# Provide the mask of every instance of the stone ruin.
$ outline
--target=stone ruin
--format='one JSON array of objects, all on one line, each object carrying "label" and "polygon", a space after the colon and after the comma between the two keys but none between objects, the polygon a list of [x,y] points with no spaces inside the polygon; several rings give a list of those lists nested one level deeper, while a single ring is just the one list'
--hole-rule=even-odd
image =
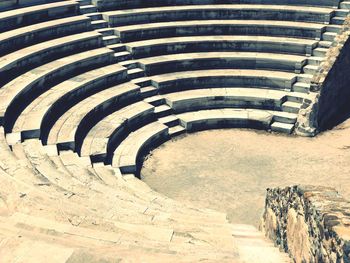
[{"label": "stone ruin", "polygon": [[154,191],[139,179],[143,157],[153,148],[183,133],[216,128],[249,128],[310,137],[335,125],[348,116],[350,91],[347,86],[350,76],[346,71],[350,67],[349,18],[350,2],[336,0],[34,0],[0,0],[0,262],[262,262],[349,262],[349,202],[327,187],[297,186],[281,189],[268,189],[265,209],[260,232],[253,226],[228,223],[225,213],[185,205]]}]

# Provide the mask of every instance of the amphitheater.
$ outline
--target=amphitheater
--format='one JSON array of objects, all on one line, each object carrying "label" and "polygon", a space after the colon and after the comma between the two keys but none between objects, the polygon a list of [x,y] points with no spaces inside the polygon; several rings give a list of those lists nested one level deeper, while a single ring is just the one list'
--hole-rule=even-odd
[{"label": "amphitheater", "polygon": [[[213,136],[220,136],[220,131],[245,131],[272,140],[283,144],[280,138],[288,139],[297,146],[300,138],[314,139],[330,132],[349,117],[350,49],[350,1],[332,0],[27,0],[0,0],[0,262],[54,262],[236,262],[259,263],[310,262],[339,263],[350,262],[350,203],[339,190],[350,191],[346,184],[350,169],[344,172],[343,184],[337,189],[331,187],[337,179],[339,165],[327,163],[334,171],[322,186],[314,176],[311,184],[300,184],[296,181],[286,186],[270,186],[264,189],[265,208],[261,207],[261,221],[259,225],[229,220],[227,212],[181,201],[157,190],[143,180],[143,169],[151,170],[157,181],[157,169],[148,169],[146,163],[161,155],[168,143],[190,145],[191,136],[208,132]],[[182,150],[169,154],[162,164],[187,176],[186,155],[182,171],[176,161]],[[187,152],[187,162],[195,160],[196,145]],[[198,144],[215,147],[214,143],[199,140]],[[226,155],[218,149],[215,156]],[[238,185],[244,191],[246,182]]]}]

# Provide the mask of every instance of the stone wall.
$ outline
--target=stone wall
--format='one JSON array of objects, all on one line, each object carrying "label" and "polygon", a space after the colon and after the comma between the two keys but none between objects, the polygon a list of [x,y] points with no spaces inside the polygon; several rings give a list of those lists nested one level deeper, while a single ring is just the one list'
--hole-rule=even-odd
[{"label": "stone wall", "polygon": [[333,42],[333,46],[329,48],[324,61],[320,66],[311,83],[311,93],[310,100],[305,101],[299,115],[296,131],[297,134],[313,136],[318,132],[324,130],[329,129],[338,124],[350,116],[350,105],[349,101],[350,97],[350,37],[350,17],[348,16],[345,21],[340,32]]},{"label": "stone wall", "polygon": [[[337,56],[333,66],[330,70],[322,85],[321,90],[317,117],[318,125],[320,130],[328,129],[337,124],[341,120],[347,116],[350,111],[349,101],[350,97],[350,40],[347,35],[347,38],[343,45],[343,47],[340,51],[339,55]],[[336,46],[332,51],[337,54]]]},{"label": "stone wall", "polygon": [[346,200],[333,188],[316,186],[294,186],[285,188],[267,189],[266,203],[261,225],[261,230],[283,250],[289,253],[292,258],[297,262],[337,263],[350,262],[350,202]]}]

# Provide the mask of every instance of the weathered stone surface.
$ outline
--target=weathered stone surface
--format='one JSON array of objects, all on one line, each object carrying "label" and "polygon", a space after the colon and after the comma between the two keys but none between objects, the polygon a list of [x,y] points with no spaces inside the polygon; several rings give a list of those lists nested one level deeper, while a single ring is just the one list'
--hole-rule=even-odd
[{"label": "weathered stone surface", "polygon": [[319,131],[329,129],[338,124],[346,117],[349,111],[348,101],[349,93],[348,85],[349,81],[349,74],[346,73],[349,67],[350,41],[349,37],[350,31],[350,16],[346,17],[341,29],[334,39],[331,46],[327,52],[323,62],[314,76],[311,83],[310,91],[318,93],[318,97],[307,107],[306,111],[300,111],[299,126],[296,130],[298,134],[302,134],[310,136],[314,136]]},{"label": "weathered stone surface", "polygon": [[293,186],[284,188],[267,189],[267,193],[265,210],[262,221],[261,228],[269,238],[292,256],[296,262],[327,262],[331,263],[342,262],[349,262],[349,245],[350,235],[348,207],[350,203],[339,195],[335,189],[327,187],[315,186]]}]

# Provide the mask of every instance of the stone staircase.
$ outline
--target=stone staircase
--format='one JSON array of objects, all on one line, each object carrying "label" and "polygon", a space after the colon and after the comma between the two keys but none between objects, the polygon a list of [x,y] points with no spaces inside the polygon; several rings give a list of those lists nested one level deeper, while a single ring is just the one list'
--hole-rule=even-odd
[{"label": "stone staircase", "polygon": [[294,262],[288,255],[280,251],[278,247],[275,247],[273,243],[264,236],[262,232],[258,231],[258,229],[251,225],[233,224],[231,226],[234,239],[241,262],[254,262],[277,263],[290,263]]},{"label": "stone staircase", "polygon": [[[9,217],[0,217],[0,250],[4,262],[9,262],[15,258],[19,262],[43,262],[47,260],[54,263],[82,261],[86,257],[96,260],[106,260],[106,262],[115,262],[118,258],[118,262],[137,262],[141,259],[147,262],[161,261],[168,262],[192,262],[195,258],[190,253],[182,254],[181,250],[185,248],[179,243],[182,239],[188,239],[184,236],[172,237],[172,232],[153,232],[152,236],[158,236],[158,240],[132,243],[125,240],[125,234],[90,229],[66,223],[62,223],[20,213],[16,213]],[[226,248],[231,249],[233,254],[224,256],[219,262],[240,262],[275,263],[292,262],[288,256],[280,251],[253,226],[233,224],[226,231],[233,236],[234,245]],[[203,243],[203,248],[196,246],[196,254],[200,254],[203,262],[216,262],[215,257],[210,259],[211,254]],[[221,233],[222,246],[227,246],[227,241]],[[176,243],[169,246],[165,244],[171,240]],[[140,233],[136,228],[135,233]],[[187,248],[188,252],[193,249]]]}]

